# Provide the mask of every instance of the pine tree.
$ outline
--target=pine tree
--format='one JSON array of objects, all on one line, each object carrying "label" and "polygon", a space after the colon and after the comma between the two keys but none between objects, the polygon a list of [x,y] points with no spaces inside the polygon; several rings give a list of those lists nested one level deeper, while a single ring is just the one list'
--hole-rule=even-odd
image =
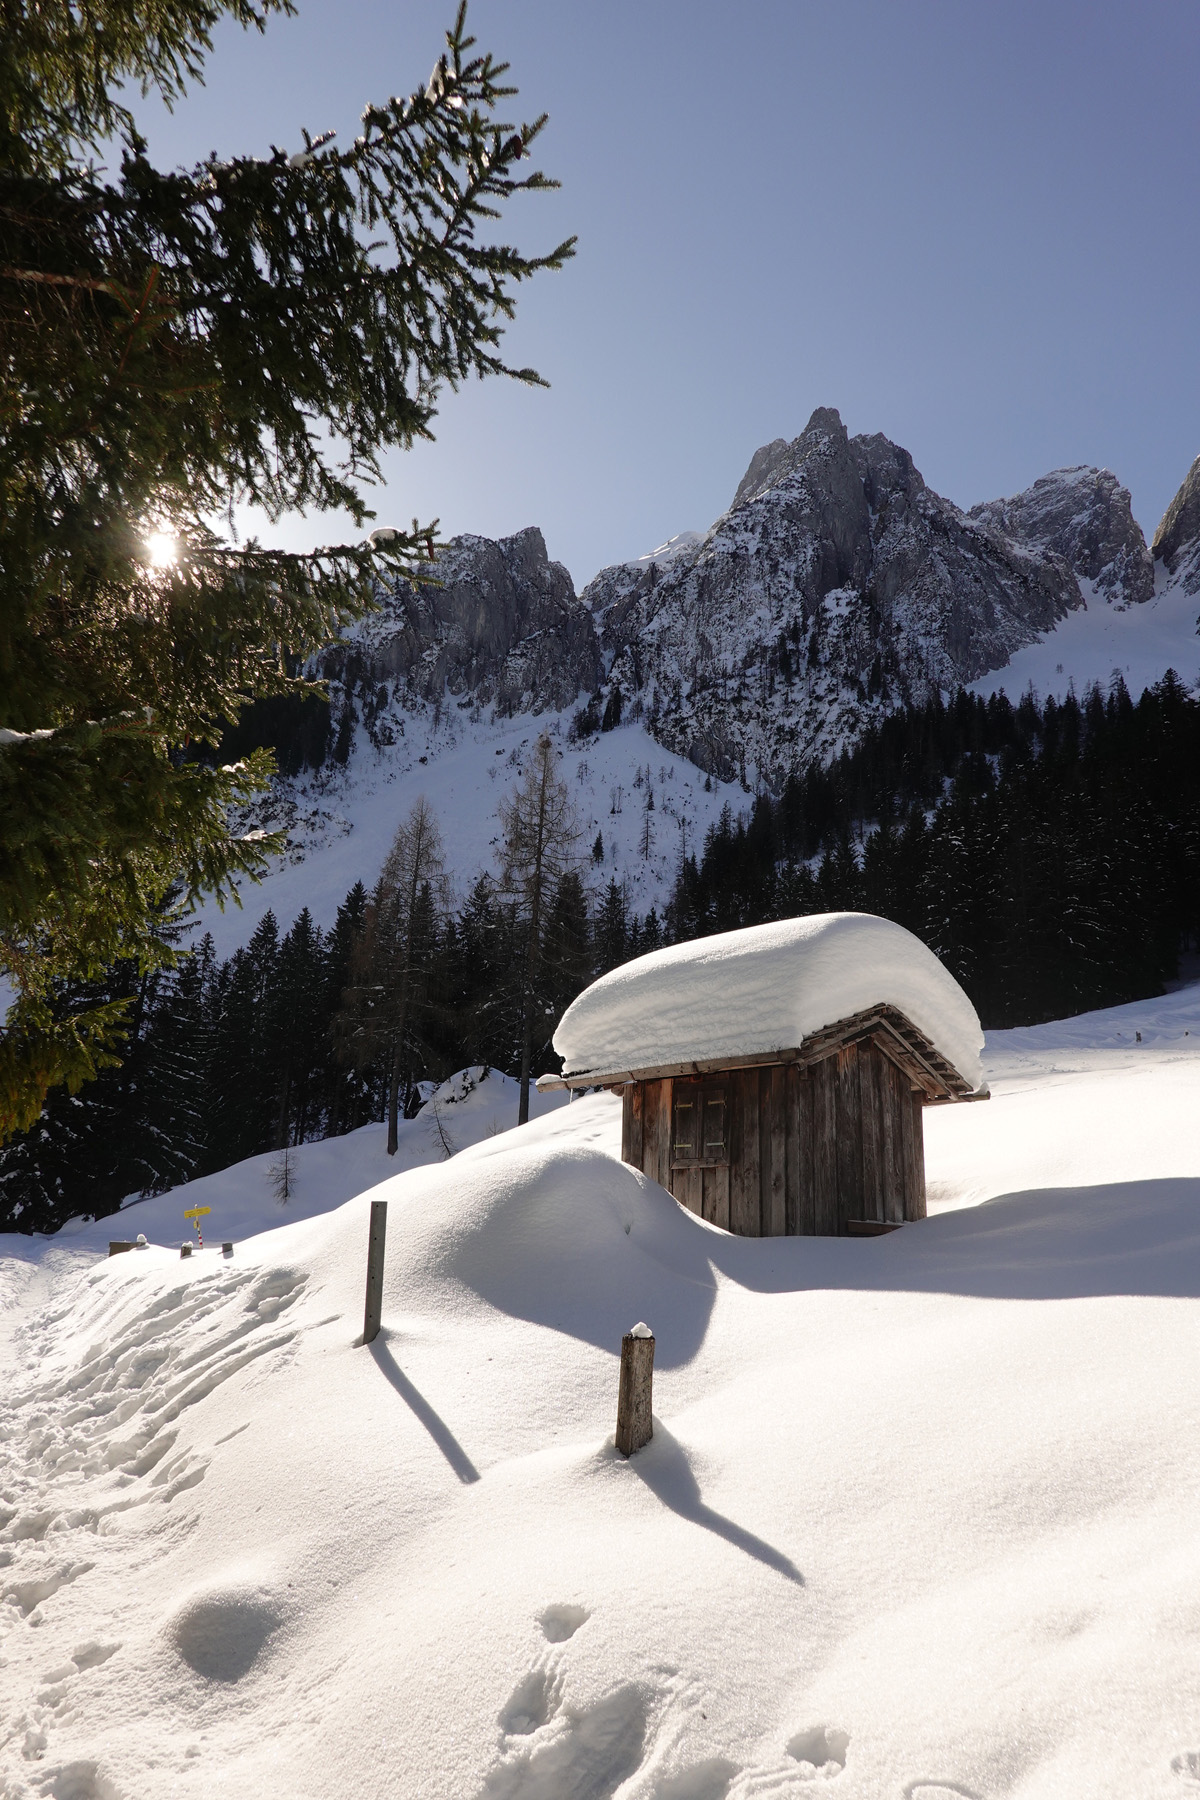
[{"label": "pine tree", "polygon": [[308,907],[304,907],[280,944],[268,991],[266,1021],[279,1099],[275,1137],[277,1148],[304,1142],[317,1123],[321,1067],[327,1034],[325,948],[321,932],[314,926]]},{"label": "pine tree", "polygon": [[410,1092],[415,1069],[426,1060],[428,1029],[447,887],[440,833],[428,801],[421,797],[397,831],[368,910],[366,927],[353,959],[339,1030],[344,1056],[359,1067],[380,1063],[387,1068],[388,1155],[397,1152],[401,1091]]},{"label": "pine tree", "polygon": [[338,909],[335,922],[327,937],[323,1000],[325,1023],[324,1062],[326,1135],[341,1135],[379,1116],[382,1107],[381,1086],[377,1073],[370,1065],[360,1066],[340,1053],[338,1034],[340,1017],[355,958],[365,930],[369,899],[361,880],[350,889]]},{"label": "pine tree", "polygon": [[571,242],[533,259],[502,243],[491,224],[516,192],[555,185],[520,168],[543,123],[504,125],[505,66],[474,52],[461,10],[427,86],[364,111],[362,134],[346,149],[308,135],[292,154],[209,160],[189,171],[154,169],[119,93],[131,81],[174,101],[200,73],[220,17],[261,28],[285,0],[92,0],[84,10],[57,4],[6,8],[0,40],[0,339],[5,347],[0,439],[0,964],[17,994],[0,1041],[0,1137],[35,1118],[49,1086],[91,1078],[117,1046],[132,997],[55,1013],[55,983],[90,980],[122,957],[149,969],[172,960],[161,903],[178,882],[186,899],[261,871],[269,845],[230,830],[227,808],[268,779],[266,752],[229,765],[187,752],[216,742],[247,699],[303,691],[303,660],[370,604],[378,576],[419,575],[433,528],[379,529],[366,540],[300,555],[223,540],[211,523],[247,502],[266,512],[343,510],[359,531],[371,516],[359,489],[378,475],[378,451],[427,436],[440,390],[473,374],[540,378],[504,364],[497,346],[519,282],[571,255]]},{"label": "pine tree", "polygon": [[593,928],[594,959],[597,972],[602,974],[626,961],[629,954],[629,925],[627,904],[624,889],[612,878],[596,912]]},{"label": "pine tree", "polygon": [[211,1124],[209,1167],[219,1168],[275,1147],[278,1112],[278,1082],[267,1025],[278,947],[278,927],[272,912],[266,912],[247,945],[222,966],[215,987],[215,1015],[212,1032],[212,1052],[206,1096]]},{"label": "pine tree", "polygon": [[542,988],[535,1000],[535,1009],[540,1002],[544,1029],[541,1045],[534,1044],[535,1053],[548,1053],[555,1024],[567,1007],[593,978],[594,968],[587,900],[581,879],[576,870],[568,869],[560,877],[545,925],[542,958]]}]

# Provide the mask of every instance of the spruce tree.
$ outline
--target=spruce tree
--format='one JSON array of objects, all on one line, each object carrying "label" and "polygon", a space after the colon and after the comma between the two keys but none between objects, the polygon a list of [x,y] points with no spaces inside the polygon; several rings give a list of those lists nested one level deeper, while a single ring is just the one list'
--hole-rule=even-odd
[{"label": "spruce tree", "polygon": [[83,9],[52,3],[6,8],[0,39],[0,571],[0,967],[17,994],[0,1041],[0,1137],[35,1118],[50,1085],[89,1079],[117,1046],[129,999],[55,1009],[56,983],[88,980],[122,957],[149,968],[172,960],[161,903],[178,882],[184,903],[203,890],[220,894],[262,869],[268,844],[230,830],[227,806],[266,782],[271,760],[261,751],[225,767],[184,752],[216,742],[247,699],[303,691],[303,661],[370,603],[379,576],[419,575],[433,528],[378,529],[365,539],[297,555],[222,538],[212,523],[248,502],[273,519],[290,510],[345,510],[360,533],[372,516],[361,494],[382,450],[428,436],[440,389],[474,375],[538,376],[505,364],[498,347],[517,284],[572,254],[570,242],[533,258],[498,240],[493,224],[515,193],[554,185],[522,167],[543,122],[505,124],[505,66],[474,50],[461,9],[427,85],[363,111],[361,135],[347,147],[304,133],[291,152],[208,160],[192,170],[158,171],[120,96],[129,83],[176,101],[200,72],[222,16],[259,30],[288,0],[91,0]]},{"label": "spruce tree", "polygon": [[370,903],[363,935],[354,952],[339,1025],[339,1038],[346,1061],[360,1068],[378,1064],[387,1070],[388,1155],[396,1153],[402,1090],[407,1100],[418,1067],[426,1062],[433,978],[437,964],[447,887],[440,833],[430,805],[421,797],[398,829]]},{"label": "spruce tree", "polygon": [[305,906],[279,945],[269,989],[265,1026],[271,1050],[278,1101],[274,1141],[279,1149],[304,1142],[318,1123],[320,1079],[327,1029],[324,939]]},{"label": "spruce tree", "polygon": [[325,1041],[324,1046],[326,1135],[334,1136],[353,1130],[379,1116],[378,1073],[368,1064],[360,1066],[340,1053],[338,1024],[355,957],[365,930],[369,900],[365,885],[359,880],[348,892],[337,913],[334,925],[327,936],[323,1000],[325,1020]]},{"label": "spruce tree", "polygon": [[521,997],[520,964],[516,953],[514,907],[501,901],[492,878],[484,872],[477,878],[452,926],[447,958],[448,978],[447,996],[461,1050],[461,1065],[480,1064],[508,1069],[519,1065]]},{"label": "spruce tree", "polygon": [[594,965],[586,894],[579,874],[573,869],[568,869],[560,876],[545,926],[542,957],[542,989],[535,999],[541,1008],[541,1043],[534,1042],[535,1054],[549,1054],[554,1029],[560,1016],[593,977]]},{"label": "spruce tree", "polygon": [[278,928],[273,913],[268,911],[256,928],[247,947],[238,950],[220,970],[215,989],[216,1002],[207,1096],[211,1126],[209,1166],[216,1169],[275,1148],[278,1116],[278,1075],[267,1025],[278,950]]}]

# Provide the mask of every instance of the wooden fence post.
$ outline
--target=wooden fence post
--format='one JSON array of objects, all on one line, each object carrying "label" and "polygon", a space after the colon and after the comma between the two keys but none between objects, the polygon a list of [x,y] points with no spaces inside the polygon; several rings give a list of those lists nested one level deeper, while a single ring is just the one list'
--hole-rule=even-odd
[{"label": "wooden fence post", "polygon": [[371,1202],[363,1341],[364,1345],[373,1341],[380,1331],[383,1291],[384,1257],[387,1215],[387,1201]]},{"label": "wooden fence post", "polygon": [[616,1448],[628,1458],[649,1441],[652,1435],[652,1382],[655,1339],[649,1327],[640,1321],[622,1340],[617,1423],[615,1438]]}]

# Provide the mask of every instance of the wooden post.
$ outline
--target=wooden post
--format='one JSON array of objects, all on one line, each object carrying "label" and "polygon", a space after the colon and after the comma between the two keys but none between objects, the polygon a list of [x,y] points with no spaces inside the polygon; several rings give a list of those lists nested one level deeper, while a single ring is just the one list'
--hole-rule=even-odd
[{"label": "wooden post", "polygon": [[652,1437],[652,1382],[655,1339],[649,1327],[640,1321],[622,1340],[617,1425],[615,1439],[617,1449],[627,1458],[645,1445]]},{"label": "wooden post", "polygon": [[364,1344],[371,1343],[380,1331],[383,1291],[384,1256],[387,1215],[387,1201],[374,1201],[371,1205],[363,1339]]}]

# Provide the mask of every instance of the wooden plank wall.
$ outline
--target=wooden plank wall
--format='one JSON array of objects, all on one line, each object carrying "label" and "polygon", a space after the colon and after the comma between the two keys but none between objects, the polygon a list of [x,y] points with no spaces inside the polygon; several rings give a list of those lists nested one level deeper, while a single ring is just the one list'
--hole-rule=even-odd
[{"label": "wooden plank wall", "polygon": [[704,1219],[740,1235],[842,1235],[851,1219],[893,1223],[926,1217],[921,1095],[911,1089],[907,1076],[870,1040],[847,1045],[814,1066],[780,1065],[729,1072],[728,1081],[729,1167],[670,1169],[673,1081],[669,1079],[628,1084],[623,1095],[622,1155]]}]

